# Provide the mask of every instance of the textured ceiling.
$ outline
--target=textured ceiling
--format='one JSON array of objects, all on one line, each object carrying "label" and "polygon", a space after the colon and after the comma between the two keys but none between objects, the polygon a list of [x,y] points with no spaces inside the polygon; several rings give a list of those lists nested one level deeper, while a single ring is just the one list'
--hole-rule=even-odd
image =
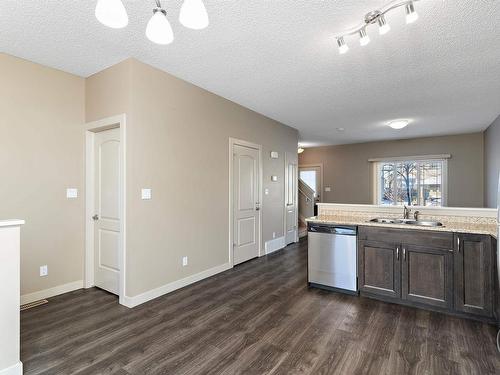
[{"label": "textured ceiling", "polygon": [[[415,3],[420,19],[408,27],[404,21],[404,9],[395,10],[386,17],[393,30],[382,38],[374,25],[367,30],[373,42],[362,48],[355,37],[346,40],[351,48],[346,55],[339,55],[332,35],[358,24],[364,14],[385,4],[387,0],[251,0],[204,0],[212,23],[207,29],[200,31],[186,29],[177,22],[181,0],[164,1],[176,38],[170,46],[157,46],[147,41],[144,32],[154,4],[153,0],[124,0],[130,19],[127,29],[115,30],[104,27],[94,17],[95,0],[0,0],[0,51],[83,76],[88,76],[129,57],[134,57],[240,104],[298,129],[305,145],[337,144],[479,131],[485,129],[500,112],[500,0],[422,0]],[[396,131],[385,126],[385,122],[398,118],[410,118],[414,122],[404,130]]]}]

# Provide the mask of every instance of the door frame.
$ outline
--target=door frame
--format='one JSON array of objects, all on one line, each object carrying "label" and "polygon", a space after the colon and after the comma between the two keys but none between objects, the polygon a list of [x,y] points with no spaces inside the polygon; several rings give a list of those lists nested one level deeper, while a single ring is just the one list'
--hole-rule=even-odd
[{"label": "door frame", "polygon": [[323,163],[316,163],[314,164],[302,164],[298,165],[297,178],[300,179],[300,169],[303,168],[319,168],[320,170],[320,177],[321,181],[320,185],[320,198],[318,203],[322,203],[323,202],[324,188],[323,168]]},{"label": "door frame", "polygon": [[125,306],[125,295],[126,249],[126,138],[126,114],[121,114],[85,124],[85,182],[86,186],[85,201],[85,261],[84,284],[85,288],[89,288],[94,286],[94,225],[92,217],[95,212],[94,202],[95,192],[94,175],[95,171],[94,156],[94,142],[95,134],[102,131],[118,128],[120,129],[120,145],[121,149],[120,156],[120,202],[119,206],[120,212],[120,234],[118,259],[120,268],[119,277],[119,303]]},{"label": "door frame", "polygon": [[259,158],[259,200],[260,204],[259,217],[259,227],[258,250],[258,255],[260,258],[263,254],[262,249],[262,220],[263,204],[262,200],[263,194],[263,174],[262,151],[262,146],[254,143],[230,137],[229,140],[229,194],[229,240],[228,244],[229,250],[229,263],[231,267],[234,267],[233,253],[234,249],[234,235],[234,227],[233,218],[234,214],[233,183],[233,146],[236,145],[252,148],[258,150]]},{"label": "door frame", "polygon": [[[286,244],[287,222],[287,208],[286,204],[288,192],[288,170],[289,156],[289,152],[284,152],[284,164],[285,170],[284,168],[285,173],[284,188],[284,215],[283,219],[284,223],[284,232],[285,242]],[[295,197],[294,201],[295,209],[295,232],[296,234],[294,242],[299,242],[299,236],[298,231],[299,233],[298,222],[299,217],[298,214],[298,186],[299,172],[298,159],[295,165],[296,172],[295,193]]]}]

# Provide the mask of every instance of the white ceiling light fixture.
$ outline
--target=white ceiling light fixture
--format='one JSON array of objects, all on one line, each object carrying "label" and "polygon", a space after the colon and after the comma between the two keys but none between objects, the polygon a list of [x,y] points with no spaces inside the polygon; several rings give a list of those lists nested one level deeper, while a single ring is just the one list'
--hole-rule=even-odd
[{"label": "white ceiling light fixture", "polygon": [[202,0],[185,0],[181,8],[179,16],[179,20],[181,24],[188,28],[199,30],[206,28],[209,24],[209,20],[207,11],[204,4]]},{"label": "white ceiling light fixture", "polygon": [[300,154],[304,152],[304,147],[303,149],[299,143],[298,147],[298,151],[297,149],[298,154]]},{"label": "white ceiling light fixture", "polygon": [[398,130],[405,128],[409,124],[409,120],[396,120],[389,122],[387,125],[392,128]]},{"label": "white ceiling light fixture", "polygon": [[337,42],[340,54],[345,54],[349,49],[348,45],[345,42],[343,37],[339,37],[341,38],[337,38]]},{"label": "white ceiling light fixture", "polygon": [[[149,21],[146,28],[146,35],[149,40],[156,44],[165,45],[172,43],[174,39],[173,30],[167,18],[167,14],[161,5],[160,0],[155,0],[156,7],[153,11],[153,15]],[[112,28],[122,28],[128,26],[128,16],[125,8],[121,0],[98,0],[95,10],[95,17],[103,24]],[[205,28],[209,25],[209,21],[207,12],[202,0],[185,0],[180,11],[179,21],[186,27],[198,30]]]},{"label": "white ceiling light fixture", "polygon": [[370,40],[369,36],[367,35],[365,27],[359,31],[360,39],[360,44],[361,46],[365,46],[369,44]]},{"label": "white ceiling light fixture", "polygon": [[386,22],[385,17],[383,14],[381,14],[378,19],[379,30],[379,34],[382,35],[384,35],[390,31],[390,25]]},{"label": "white ceiling light fixture", "polygon": [[345,54],[348,49],[344,39],[345,37],[353,35],[359,35],[361,46],[365,46],[371,41],[365,29],[370,25],[378,23],[380,36],[388,33],[391,29],[384,16],[389,12],[393,10],[404,6],[406,10],[406,20],[407,24],[413,23],[419,18],[413,3],[420,0],[408,0],[402,1],[394,1],[383,7],[379,10],[375,10],[368,13],[364,16],[363,23],[336,36],[339,48],[339,54]]},{"label": "white ceiling light fixture", "polygon": [[415,10],[413,2],[409,2],[411,3],[406,4],[406,23],[409,24],[410,24],[414,22],[418,19],[418,14]]},{"label": "white ceiling light fixture", "polygon": [[98,0],[95,10],[95,15],[99,22],[108,27],[117,29],[126,27],[128,24],[128,16],[125,8],[121,0]]},{"label": "white ceiling light fixture", "polygon": [[159,0],[156,0],[157,6],[153,11],[153,15],[147,25],[146,31],[146,35],[148,39],[154,43],[162,45],[166,45],[172,43],[174,39],[173,31],[169,22],[166,15],[166,11],[162,8]]}]

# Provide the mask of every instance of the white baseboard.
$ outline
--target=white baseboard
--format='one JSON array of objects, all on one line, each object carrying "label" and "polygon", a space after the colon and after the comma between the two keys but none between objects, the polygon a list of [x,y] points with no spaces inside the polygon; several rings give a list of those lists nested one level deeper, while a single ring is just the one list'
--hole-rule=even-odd
[{"label": "white baseboard", "polygon": [[226,263],[212,268],[162,286],[143,293],[133,297],[124,296],[122,301],[120,303],[127,307],[132,308],[149,301],[166,294],[217,274],[232,268],[231,263]]},{"label": "white baseboard", "polygon": [[0,375],[22,375],[23,373],[23,367],[22,362],[18,362],[18,363],[14,365],[4,369],[0,369]]},{"label": "white baseboard", "polygon": [[23,295],[21,295],[21,305],[48,298],[83,288],[84,286],[83,280],[77,281],[61,285],[51,288],[31,293]]},{"label": "white baseboard", "polygon": [[266,242],[265,245],[265,253],[266,255],[281,249],[285,247],[286,245],[284,236],[282,236]]}]

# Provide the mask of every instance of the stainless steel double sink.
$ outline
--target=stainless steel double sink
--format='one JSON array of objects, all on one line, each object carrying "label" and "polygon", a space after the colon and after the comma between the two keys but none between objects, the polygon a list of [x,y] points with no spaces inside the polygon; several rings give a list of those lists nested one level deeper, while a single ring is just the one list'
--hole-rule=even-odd
[{"label": "stainless steel double sink", "polygon": [[435,227],[439,227],[444,225],[441,222],[435,221],[416,220],[406,219],[381,218],[380,218],[375,218],[370,220],[370,222],[385,224],[392,224],[405,225],[414,226]]}]

